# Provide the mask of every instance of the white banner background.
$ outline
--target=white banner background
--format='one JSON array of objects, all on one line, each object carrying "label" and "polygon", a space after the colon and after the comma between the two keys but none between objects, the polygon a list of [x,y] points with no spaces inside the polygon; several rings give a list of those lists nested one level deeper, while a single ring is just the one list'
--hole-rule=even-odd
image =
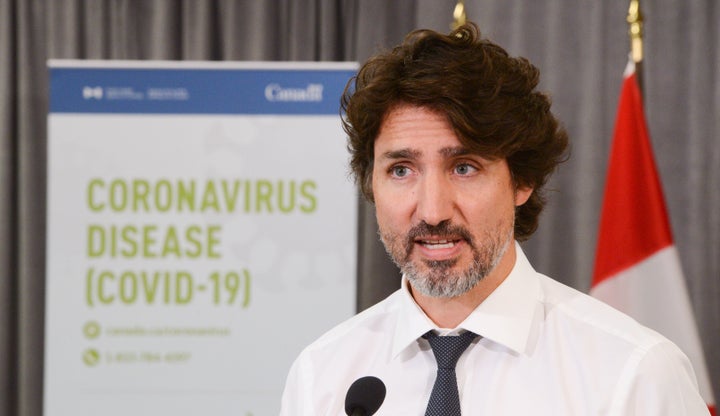
[{"label": "white banner background", "polygon": [[[102,114],[50,112],[49,123],[47,305],[45,375],[45,415],[221,415],[260,416],[277,414],[286,371],[303,346],[355,311],[356,193],[347,173],[347,153],[338,115]],[[193,186],[195,207],[178,202],[178,194],[188,195]]]}]

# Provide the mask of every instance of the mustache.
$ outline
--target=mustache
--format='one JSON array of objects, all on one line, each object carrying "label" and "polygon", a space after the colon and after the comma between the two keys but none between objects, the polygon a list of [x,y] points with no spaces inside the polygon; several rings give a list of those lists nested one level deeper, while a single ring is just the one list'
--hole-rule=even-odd
[{"label": "mustache", "polygon": [[423,221],[422,221],[414,226],[408,231],[405,248],[406,250],[406,256],[408,259],[414,247],[415,241],[423,237],[451,237],[465,239],[471,248],[475,247],[472,235],[465,227],[452,224],[449,220],[445,220],[435,225],[431,225]]}]

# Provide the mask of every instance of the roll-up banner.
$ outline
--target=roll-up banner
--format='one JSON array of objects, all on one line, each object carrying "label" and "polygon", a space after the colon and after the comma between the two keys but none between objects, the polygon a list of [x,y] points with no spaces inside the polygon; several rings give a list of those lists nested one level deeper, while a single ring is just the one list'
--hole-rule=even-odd
[{"label": "roll-up banner", "polygon": [[295,355],[322,332],[355,312],[357,193],[348,175],[346,142],[339,115],[339,96],[357,66],[351,63],[245,63],[90,61],[50,61],[50,109],[48,121],[48,196],[44,412],[45,416],[208,415],[261,416],[277,415],[285,377]]}]

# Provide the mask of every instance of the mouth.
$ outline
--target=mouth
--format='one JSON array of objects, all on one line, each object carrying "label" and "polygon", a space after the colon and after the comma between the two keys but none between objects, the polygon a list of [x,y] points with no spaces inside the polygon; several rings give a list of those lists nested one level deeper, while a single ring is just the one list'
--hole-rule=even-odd
[{"label": "mouth", "polygon": [[461,254],[463,249],[465,240],[463,238],[454,236],[449,238],[445,236],[441,237],[431,236],[433,237],[421,237],[414,240],[414,244],[417,249],[417,254],[423,259],[433,261],[444,261],[458,258]]},{"label": "mouth", "polygon": [[443,239],[427,238],[415,239],[416,244],[420,244],[425,248],[429,250],[433,250],[450,249],[456,246],[462,240],[458,238],[447,238]]},{"label": "mouth", "polygon": [[453,259],[457,259],[463,252],[467,248],[473,249],[473,240],[470,233],[465,227],[458,225],[453,225],[447,220],[436,225],[432,226],[423,221],[413,227],[408,231],[405,249],[405,260],[409,261],[413,255],[417,255],[421,259],[433,261],[443,261]]}]

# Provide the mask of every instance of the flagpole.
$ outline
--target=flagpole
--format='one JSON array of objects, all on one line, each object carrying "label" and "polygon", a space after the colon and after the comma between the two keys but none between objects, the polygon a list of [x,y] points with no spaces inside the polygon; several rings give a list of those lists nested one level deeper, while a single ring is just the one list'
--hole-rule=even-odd
[{"label": "flagpole", "polygon": [[450,27],[454,30],[466,23],[467,19],[465,8],[463,0],[458,0],[453,13],[454,20]]},{"label": "flagpole", "polygon": [[640,7],[640,0],[630,0],[627,18],[627,21],[629,25],[629,33],[631,44],[631,56],[636,68],[635,72],[641,92],[643,91],[642,62],[644,57],[643,44],[643,37],[644,33],[643,28],[644,17]]}]

